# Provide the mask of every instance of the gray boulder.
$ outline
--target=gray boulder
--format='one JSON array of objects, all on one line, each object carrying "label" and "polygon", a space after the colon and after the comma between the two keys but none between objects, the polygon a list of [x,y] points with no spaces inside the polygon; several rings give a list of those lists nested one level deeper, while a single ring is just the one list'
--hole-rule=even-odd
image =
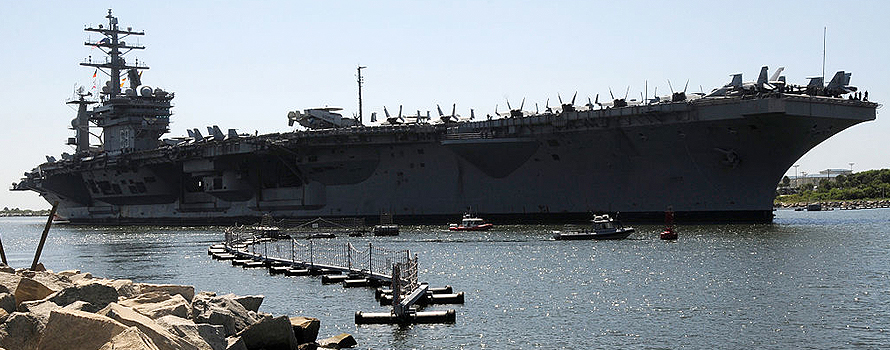
[{"label": "gray boulder", "polygon": [[41,300],[52,294],[59,290],[50,289],[50,286],[29,277],[22,277],[19,281],[14,293],[15,299],[18,304],[26,301]]},{"label": "gray boulder", "polygon": [[114,337],[128,329],[128,327],[108,317],[92,313],[73,310],[58,309],[53,310],[38,346],[40,350],[70,350],[74,344],[81,349],[99,349],[105,344],[110,342]]},{"label": "gray boulder", "polygon": [[0,326],[0,347],[7,349],[32,350],[37,349],[45,323],[40,320],[37,316],[31,314],[19,312],[13,312]]},{"label": "gray boulder", "polygon": [[159,350],[198,350],[196,346],[177,336],[167,331],[167,329],[151,319],[131,309],[116,303],[111,303],[106,307],[99,311],[98,314],[106,316],[119,322],[129,327],[136,327],[144,334],[149,337]]},{"label": "gray boulder", "polygon": [[84,273],[79,273],[69,276],[68,277],[71,282],[75,284],[80,284],[91,283],[91,282],[94,278],[92,274],[88,272]]},{"label": "gray boulder", "polygon": [[87,284],[81,284],[63,289],[47,299],[61,306],[66,306],[77,301],[83,301],[90,304],[90,308],[83,311],[95,312],[113,302],[118,301],[119,294],[115,288],[105,285],[97,283],[91,283]]},{"label": "gray boulder", "polygon": [[149,337],[143,333],[136,327],[130,327],[113,337],[110,341],[106,343],[100,348],[97,350],[159,350],[159,347],[155,345]]},{"label": "gray boulder", "polygon": [[287,316],[281,316],[268,319],[266,318],[250,325],[246,328],[237,334],[244,343],[248,350],[257,350],[261,349],[270,350],[296,350],[298,343],[294,335],[292,326]]},{"label": "gray boulder", "polygon": [[88,310],[92,310],[97,309],[93,305],[87,302],[81,301],[77,301],[63,307],[63,309],[70,310],[84,311],[89,312]]},{"label": "gray boulder", "polygon": [[232,299],[236,301],[246,308],[247,310],[255,312],[259,312],[259,308],[264,300],[264,296],[262,295],[242,296],[238,296],[234,294],[228,294],[221,297]]},{"label": "gray boulder", "polygon": [[57,291],[63,289],[67,287],[73,286],[73,284],[68,277],[56,274],[51,271],[33,271],[33,274],[30,274],[29,277],[45,285],[51,289]]},{"label": "gray boulder", "polygon": [[191,320],[171,315],[167,315],[156,320],[158,324],[166,328],[169,332],[187,340],[202,350],[225,350],[227,346],[224,327],[220,325],[202,324],[197,324]]},{"label": "gray boulder", "polygon": [[155,319],[168,315],[172,315],[183,318],[190,318],[190,307],[188,302],[180,294],[171,295],[165,292],[156,291],[143,294],[131,299],[120,300],[119,304],[132,308],[137,311],[150,318]]},{"label": "gray boulder", "polygon": [[[125,298],[131,298],[138,294],[135,285],[131,280],[125,279],[112,280],[110,279],[92,279],[89,283],[96,283],[112,287],[117,291],[119,296]],[[81,284],[85,283],[88,280],[83,280]]]},{"label": "gray boulder", "polygon": [[239,337],[230,337],[228,338],[227,339],[227,345],[226,350],[248,350],[243,340]]},{"label": "gray boulder", "polygon": [[318,344],[314,342],[310,343],[304,343],[299,345],[297,349],[300,350],[317,350],[318,348]]},{"label": "gray boulder", "polygon": [[352,335],[345,333],[341,333],[341,334],[328,338],[321,340],[317,342],[320,347],[339,349],[353,347],[358,344]]},{"label": "gray boulder", "polygon": [[36,301],[31,301],[20,303],[16,311],[30,314],[36,317],[41,323],[41,325],[45,325],[48,321],[52,311],[61,308],[60,306],[51,301],[45,300],[40,300]]},{"label": "gray boulder", "polygon": [[8,313],[14,312],[16,308],[16,302],[15,298],[12,294],[7,291],[3,292],[0,292],[0,309],[4,310]]},{"label": "gray boulder", "polygon": [[58,275],[67,277],[71,278],[70,277],[81,273],[81,271],[79,270],[65,270],[57,273]]},{"label": "gray boulder", "polygon": [[306,317],[301,317],[292,317],[289,319],[295,336],[299,344],[311,343],[316,341],[320,327],[320,320],[316,318]]},{"label": "gray boulder", "polygon": [[14,295],[17,287],[22,277],[15,274],[9,273],[0,273],[0,291],[9,293]]},{"label": "gray boulder", "polygon": [[163,292],[172,295],[181,295],[185,300],[190,301],[194,298],[195,294],[194,286],[166,284],[159,284],[137,283],[134,286],[138,293],[143,294],[153,292]]},{"label": "gray boulder", "polygon": [[244,306],[232,299],[224,296],[219,297],[201,293],[195,296],[192,302],[192,309],[193,321],[197,323],[207,323],[217,325],[221,325],[225,327],[226,336],[230,336],[239,332],[244,329],[249,325],[258,321]]}]

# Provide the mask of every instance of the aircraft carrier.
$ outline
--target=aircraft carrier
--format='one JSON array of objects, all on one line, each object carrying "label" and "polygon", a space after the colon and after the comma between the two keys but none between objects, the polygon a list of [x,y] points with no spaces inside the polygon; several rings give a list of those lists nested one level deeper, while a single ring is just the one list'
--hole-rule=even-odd
[{"label": "aircraft carrier", "polygon": [[[127,62],[125,53],[145,48],[123,39],[145,33],[121,28],[109,9],[107,26],[85,28],[103,39],[85,44],[107,53],[105,60],[80,63],[110,77],[96,97],[85,92],[70,102],[79,108],[72,125],[75,135],[67,140],[76,152],[52,158],[28,172],[11,190],[34,190],[51,203],[59,201],[57,215],[74,223],[133,224],[216,224],[255,221],[266,213],[278,218],[357,217],[373,222],[383,213],[393,214],[398,222],[446,223],[469,209],[492,221],[505,223],[586,221],[595,213],[618,213],[626,221],[660,221],[668,208],[674,211],[677,222],[771,222],[776,185],[789,167],[812,147],[850,126],[875,119],[877,104],[861,97],[849,83],[851,73],[837,72],[827,84],[821,76],[801,85],[788,84],[778,70],[771,78],[764,66],[757,81],[743,82],[741,74],[734,74],[731,82],[708,93],[674,92],[670,95],[637,101],[618,98],[575,105],[575,99],[533,114],[520,108],[501,114],[464,118],[439,112],[439,118],[390,116],[379,126],[364,126],[361,119],[344,117],[331,107],[288,112],[288,121],[305,127],[299,130],[263,135],[246,135],[212,126],[204,136],[198,129],[189,130],[189,137],[161,139],[169,130],[173,93],[142,84],[140,70],[149,68],[138,61]],[[97,144],[90,144],[91,128],[102,137]]]}]

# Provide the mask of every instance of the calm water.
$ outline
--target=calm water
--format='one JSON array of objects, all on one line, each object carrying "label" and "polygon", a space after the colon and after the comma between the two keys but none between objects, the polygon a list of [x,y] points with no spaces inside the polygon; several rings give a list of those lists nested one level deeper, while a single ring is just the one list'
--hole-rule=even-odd
[{"label": "calm water", "polygon": [[[336,238],[362,245],[370,242],[391,249],[409,249],[420,256],[420,278],[434,286],[450,285],[466,294],[466,305],[438,306],[429,309],[457,309],[456,325],[420,325],[404,327],[385,325],[356,326],[353,321],[354,311],[389,311],[374,300],[372,289],[345,289],[337,285],[321,285],[319,278],[270,276],[262,269],[247,270],[210,259],[205,249],[223,238],[220,228],[182,228],[136,227],[117,228],[54,226],[41,260],[51,270],[79,269],[107,278],[127,278],[142,282],[187,284],[218,293],[259,294],[267,296],[260,310],[275,314],[315,316],[322,320],[321,337],[347,332],[355,335],[360,348],[431,349],[628,348],[651,349],[700,348],[890,348],[890,209],[816,212],[778,211],[774,225],[717,225],[680,227],[680,240],[672,243],[658,240],[659,226],[640,226],[628,241],[550,241],[552,226],[501,226],[487,233],[450,233],[442,227],[404,227],[399,237]],[[0,237],[12,267],[29,267],[45,218],[1,218]]]}]

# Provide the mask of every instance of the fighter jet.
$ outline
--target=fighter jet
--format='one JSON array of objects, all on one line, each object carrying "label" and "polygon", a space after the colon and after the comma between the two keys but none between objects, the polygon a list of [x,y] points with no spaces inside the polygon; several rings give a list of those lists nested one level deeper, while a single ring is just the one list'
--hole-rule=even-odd
[{"label": "fighter jet", "polygon": [[784,77],[780,75],[785,67],[781,67],[768,79],[768,66],[763,66],[758,77],[757,81],[747,82],[742,82],[742,73],[731,74],[732,78],[731,82],[718,89],[714,89],[711,93],[705,95],[706,97],[721,96],[726,96],[743,93],[750,93],[774,91],[779,86],[783,86],[785,81]]}]

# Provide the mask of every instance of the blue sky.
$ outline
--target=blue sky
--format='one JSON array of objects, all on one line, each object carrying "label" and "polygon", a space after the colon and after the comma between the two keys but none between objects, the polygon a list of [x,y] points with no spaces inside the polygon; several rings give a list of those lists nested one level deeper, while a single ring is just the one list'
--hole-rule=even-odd
[{"label": "blue sky", "polygon": [[[822,31],[828,27],[826,76],[842,69],[852,73],[852,84],[869,91],[870,100],[885,103],[890,89],[890,54],[888,44],[890,2],[786,1],[704,2],[490,1],[261,1],[108,2],[83,1],[5,2],[0,27],[5,39],[0,62],[0,117],[5,129],[0,144],[5,165],[0,170],[0,177],[10,184],[49,156],[72,151],[65,143],[74,113],[64,102],[72,96],[74,84],[91,85],[92,69],[77,65],[88,55],[99,56],[82,42],[98,37],[82,31],[85,25],[104,23],[107,9],[112,7],[121,24],[147,33],[137,40],[148,49],[128,55],[151,67],[143,76],[143,83],[176,93],[170,136],[185,135],[186,127],[203,129],[209,125],[263,133],[287,131],[287,111],[322,106],[341,106],[346,116],[357,112],[355,66],[365,65],[364,114],[381,113],[383,107],[435,113],[435,105],[457,104],[458,114],[467,115],[471,107],[482,115],[527,97],[526,110],[533,110],[536,102],[542,107],[548,97],[555,106],[558,93],[565,97],[578,91],[579,100],[630,90],[630,98],[639,98],[646,81],[650,92],[668,93],[668,79],[677,89],[688,79],[690,91],[709,90],[728,82],[731,73],[742,72],[746,81],[755,79],[761,66],[784,67],[788,81],[799,84],[822,72]],[[879,108],[877,120],[850,128],[813,149],[798,162],[800,171],[814,173],[825,168],[848,168],[853,161],[855,171],[890,167],[890,147],[885,146],[890,124]],[[34,193],[0,191],[0,206],[45,209],[48,205]]]}]

